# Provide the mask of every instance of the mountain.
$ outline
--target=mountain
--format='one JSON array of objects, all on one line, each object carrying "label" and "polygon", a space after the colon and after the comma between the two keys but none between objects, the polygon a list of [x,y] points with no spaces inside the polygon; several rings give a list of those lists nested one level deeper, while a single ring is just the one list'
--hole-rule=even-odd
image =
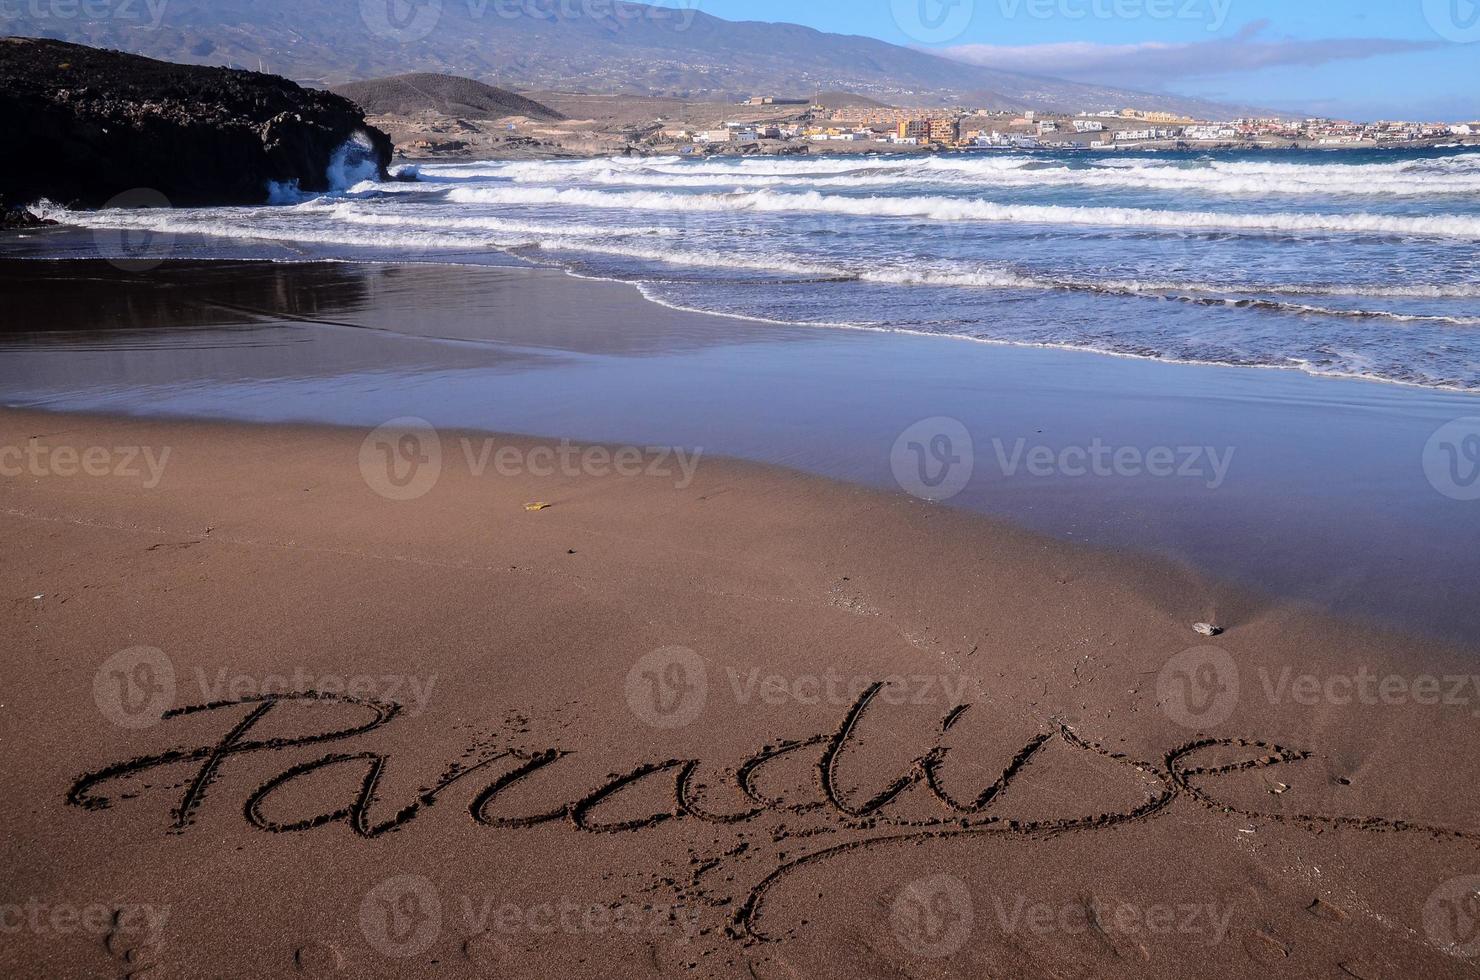
[{"label": "mountain", "polygon": [[414,73],[335,86],[332,91],[353,101],[371,115],[399,114],[408,115],[428,110],[443,115],[482,119],[492,119],[508,116],[523,116],[540,120],[561,120],[563,115],[540,103],[508,91],[465,78],[431,73]]},{"label": "mountain", "polygon": [[670,96],[698,100],[732,100],[754,95],[845,90],[896,105],[987,105],[1003,108],[1098,110],[1131,106],[1203,116],[1225,116],[1253,110],[1173,96],[1132,92],[969,65],[870,38],[826,33],[793,24],[727,21],[695,10],[645,6],[634,3],[512,3],[502,0],[179,0],[161,4],[136,4],[89,19],[85,3],[74,18],[49,17],[44,4],[16,4],[4,24],[12,33],[59,38],[188,63],[259,68],[314,84],[332,84],[411,71],[453,74],[515,88]]}]

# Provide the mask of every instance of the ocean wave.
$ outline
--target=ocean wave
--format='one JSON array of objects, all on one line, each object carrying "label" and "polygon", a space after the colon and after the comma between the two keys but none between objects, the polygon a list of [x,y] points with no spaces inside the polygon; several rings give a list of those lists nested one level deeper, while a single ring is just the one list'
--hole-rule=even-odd
[{"label": "ocean wave", "polygon": [[1141,227],[1175,230],[1226,230],[1287,234],[1320,233],[1402,236],[1480,240],[1480,216],[1454,215],[1410,216],[1306,213],[1234,214],[1204,211],[1170,211],[1136,208],[1001,204],[983,200],[935,196],[903,197],[856,197],[809,192],[793,193],[758,191],[727,194],[677,194],[661,191],[612,192],[579,188],[503,187],[495,188],[456,188],[448,192],[448,200],[458,203],[510,205],[556,205],[593,208],[665,211],[738,211],[829,214],[863,217],[898,217],[950,222],[1019,223],[1101,227]]},{"label": "ocean wave", "polygon": [[1130,349],[1103,341],[1075,340],[1050,341],[998,336],[987,333],[942,332],[919,327],[845,321],[808,321],[801,323],[749,314],[713,310],[674,301],[649,283],[635,283],[644,297],[657,304],[675,310],[783,326],[804,326],[910,335],[1001,346],[1070,351],[1079,353],[1190,366],[1249,369],[1291,370],[1317,377],[1338,380],[1354,380],[1469,394],[1480,392],[1480,383],[1427,373],[1413,368],[1385,371],[1373,369],[1365,359],[1351,354],[1334,357],[1331,363],[1318,364],[1313,358],[1275,354],[1230,356],[1225,359],[1214,359],[1160,350]]},{"label": "ocean wave", "polygon": [[949,155],[939,156],[868,157],[844,160],[808,158],[748,158],[695,162],[674,158],[608,158],[591,161],[533,161],[449,169],[436,179],[464,182],[476,177],[524,183],[631,185],[663,187],[767,187],[797,184],[825,187],[892,186],[911,182],[1013,187],[1051,186],[1182,191],[1221,194],[1297,196],[1385,196],[1418,197],[1472,195],[1480,191],[1480,156],[1470,155],[1411,163],[1330,164],[1224,161],[1172,162],[1139,158],[1083,161],[1027,158],[1017,155]]},{"label": "ocean wave", "polygon": [[1435,293],[1416,294],[1395,286],[1385,291],[1375,288],[1362,295],[1350,287],[1322,286],[1289,286],[1273,287],[1091,279],[1034,274],[1003,267],[961,264],[935,267],[904,264],[858,267],[819,263],[781,254],[753,257],[679,249],[586,241],[554,236],[531,244],[547,252],[617,256],[681,267],[775,272],[827,281],[854,281],[884,285],[971,289],[1008,289],[1077,292],[1185,303],[1191,305],[1348,319],[1460,326],[1480,325],[1480,317],[1330,306],[1268,298],[1272,295],[1301,296],[1431,296]]},{"label": "ocean wave", "polygon": [[545,173],[508,175],[512,182],[542,184],[566,181],[576,184],[673,188],[729,188],[737,190],[774,187],[846,188],[897,187],[915,184],[970,188],[1040,189],[1054,187],[1185,192],[1208,195],[1269,196],[1364,196],[1405,197],[1463,196],[1480,194],[1480,176],[1449,180],[1414,178],[1348,178],[1342,182],[1307,177],[1276,179],[1253,175],[1244,176],[1204,171],[1127,172],[1099,169],[1044,168],[1033,170],[1022,168],[977,172],[965,167],[891,171],[886,173],[855,171],[841,174],[659,173],[648,170],[618,170],[607,168],[559,177]]}]

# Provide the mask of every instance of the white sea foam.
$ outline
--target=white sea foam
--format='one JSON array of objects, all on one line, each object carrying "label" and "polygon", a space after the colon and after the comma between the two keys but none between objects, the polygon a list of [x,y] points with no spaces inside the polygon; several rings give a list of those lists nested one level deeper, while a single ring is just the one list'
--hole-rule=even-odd
[{"label": "white sea foam", "polygon": [[447,193],[450,201],[472,204],[523,205],[562,205],[574,207],[664,211],[739,211],[831,214],[870,217],[916,218],[937,221],[1049,224],[1074,226],[1163,228],[1177,230],[1229,230],[1288,234],[1323,233],[1458,238],[1480,241],[1480,217],[1465,215],[1399,216],[1367,213],[1337,214],[1287,212],[1262,214],[1047,205],[1004,204],[978,199],[937,196],[895,197],[868,197],[763,191],[722,194],[677,194],[661,191],[611,192],[579,188],[499,187],[491,188],[456,188]]},{"label": "white sea foam", "polygon": [[541,161],[486,165],[437,171],[433,179],[465,181],[473,177],[496,178],[522,183],[648,186],[659,188],[702,187],[881,187],[916,183],[990,187],[1072,187],[1174,191],[1251,196],[1447,196],[1480,194],[1480,168],[1470,156],[1391,164],[1296,164],[1272,162],[1213,161],[1190,164],[1140,158],[1081,161],[1049,160],[1011,155],[951,155],[946,156],[836,159],[742,159],[690,162],[672,158],[617,158],[589,161]]}]

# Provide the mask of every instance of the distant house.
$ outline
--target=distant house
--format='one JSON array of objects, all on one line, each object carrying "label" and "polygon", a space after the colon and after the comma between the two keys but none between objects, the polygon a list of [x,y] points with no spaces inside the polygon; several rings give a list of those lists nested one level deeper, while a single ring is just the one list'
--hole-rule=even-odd
[{"label": "distant house", "polygon": [[917,143],[922,139],[928,138],[930,130],[929,119],[913,119],[899,122],[897,130],[897,139],[912,139]]},{"label": "distant house", "polygon": [[948,143],[956,143],[959,138],[959,121],[954,118],[937,117],[929,120],[928,138],[931,142]]}]

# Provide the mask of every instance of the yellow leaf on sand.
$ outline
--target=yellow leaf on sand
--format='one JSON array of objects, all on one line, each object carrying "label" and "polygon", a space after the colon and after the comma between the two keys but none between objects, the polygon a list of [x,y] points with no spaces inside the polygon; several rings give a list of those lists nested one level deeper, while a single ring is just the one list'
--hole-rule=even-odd
[{"label": "yellow leaf on sand", "polygon": [[543,502],[534,502],[525,504],[525,511],[540,511],[548,508],[552,506],[551,504]]}]

